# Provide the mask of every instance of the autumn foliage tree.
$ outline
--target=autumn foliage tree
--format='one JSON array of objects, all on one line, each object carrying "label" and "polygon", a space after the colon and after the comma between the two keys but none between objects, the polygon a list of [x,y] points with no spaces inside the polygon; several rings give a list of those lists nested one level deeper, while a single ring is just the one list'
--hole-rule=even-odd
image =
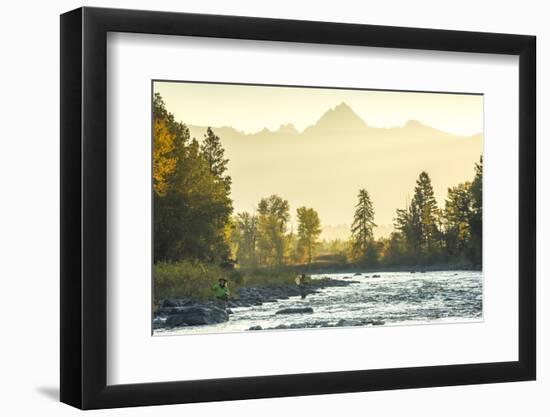
[{"label": "autumn foliage tree", "polygon": [[303,249],[307,259],[307,263],[310,265],[315,254],[316,245],[319,237],[322,231],[320,219],[318,214],[313,208],[299,207],[297,211],[298,229],[297,233],[298,237],[298,246]]},{"label": "autumn foliage tree", "polygon": [[161,96],[155,93],[153,104],[153,189],[154,211],[154,261],[176,261],[186,259],[211,261],[220,261],[229,257],[229,229],[232,204],[230,197],[230,178],[216,168],[228,163],[223,159],[223,150],[220,143],[211,156],[195,139],[191,139],[188,128],[183,124],[175,121],[174,116],[167,111]]},{"label": "autumn foliage tree", "polygon": [[261,263],[269,265],[283,265],[288,246],[287,225],[290,219],[289,202],[277,195],[272,195],[266,198],[262,198],[258,204],[257,212],[258,214],[258,252]]},{"label": "autumn foliage tree", "polygon": [[234,251],[236,255],[238,263],[242,266],[256,266],[257,264],[258,223],[258,217],[254,214],[246,212],[241,212],[236,215],[233,220],[232,240],[234,245]]},{"label": "autumn foliage tree", "polygon": [[174,172],[176,164],[176,159],[174,154],[174,150],[176,137],[169,130],[165,118],[158,117],[154,119],[153,136],[154,140],[153,145],[153,188],[156,195],[160,196],[164,196],[168,187],[168,179]]}]

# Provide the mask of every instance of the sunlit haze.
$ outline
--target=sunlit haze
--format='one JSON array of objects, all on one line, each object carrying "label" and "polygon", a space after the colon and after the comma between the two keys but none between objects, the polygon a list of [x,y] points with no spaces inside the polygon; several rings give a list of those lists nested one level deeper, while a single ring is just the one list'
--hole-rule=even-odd
[{"label": "sunlit haze", "polygon": [[371,195],[375,210],[376,236],[387,235],[391,230],[396,208],[404,208],[413,191],[416,179],[421,171],[427,171],[431,178],[438,205],[443,206],[448,187],[474,179],[474,162],[479,160],[483,147],[483,96],[479,95],[278,87],[169,82],[154,82],[154,89],[165,101],[167,110],[189,127],[192,136],[200,140],[209,125],[220,138],[229,161],[228,173],[232,178],[231,195],[235,212],[253,211],[261,197],[276,193],[289,201],[292,215],[299,206],[313,207],[318,211],[324,230],[322,238],[347,237],[359,188],[366,188]]}]

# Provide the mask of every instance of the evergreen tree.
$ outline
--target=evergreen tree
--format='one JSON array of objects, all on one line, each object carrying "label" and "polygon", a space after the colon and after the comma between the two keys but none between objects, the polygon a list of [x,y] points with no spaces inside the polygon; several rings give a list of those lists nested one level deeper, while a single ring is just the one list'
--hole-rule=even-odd
[{"label": "evergreen tree", "polygon": [[355,207],[355,212],[353,222],[351,227],[352,243],[352,250],[354,257],[358,258],[363,257],[368,245],[373,239],[373,229],[377,226],[374,222],[374,208],[368,192],[366,189],[361,189],[358,194],[358,202]]},{"label": "evergreen tree", "polygon": [[445,232],[446,248],[450,256],[460,257],[464,256],[471,237],[469,221],[471,217],[472,201],[471,186],[470,182],[462,183],[455,187],[449,188],[447,198],[445,202],[444,218],[445,224]]},{"label": "evergreen tree", "polygon": [[417,253],[421,257],[432,252],[435,246],[437,234],[437,213],[438,209],[429,175],[423,171],[417,180],[411,205],[412,211],[414,215],[414,223],[413,225],[415,229],[417,242],[415,242],[415,246]]},{"label": "evergreen tree", "polygon": [[397,209],[397,215],[394,221],[394,228],[399,231],[403,238],[406,257],[415,263],[417,263],[421,257],[422,237],[422,228],[420,212],[417,205],[408,203],[405,209]]},{"label": "evergreen tree", "polygon": [[363,262],[370,267],[374,267],[379,265],[380,258],[383,247],[383,243],[382,243],[373,239],[368,243],[365,252],[363,256]]},{"label": "evergreen tree", "polygon": [[402,233],[398,232],[392,232],[389,237],[386,241],[383,249],[382,260],[384,264],[389,266],[398,265],[406,265],[409,261],[407,258],[407,254],[405,242],[404,238]]},{"label": "evergreen tree", "polygon": [[396,218],[394,220],[394,227],[402,234],[405,244],[405,250],[409,259],[415,263],[422,263],[431,261],[439,251],[442,245],[442,239],[439,227],[441,215],[436,202],[433,189],[429,175],[425,172],[422,172],[417,179],[412,200],[405,209],[398,209]]},{"label": "evergreen tree", "polygon": [[221,181],[226,186],[228,193],[231,185],[231,178],[225,174],[227,170],[227,165],[229,160],[224,157],[225,152],[222,146],[220,139],[209,126],[201,144],[201,150],[213,175]]},{"label": "evergreen tree", "polygon": [[472,258],[475,263],[481,265],[482,261],[482,225],[483,209],[482,186],[483,180],[482,176],[483,166],[483,156],[480,156],[479,163],[475,163],[475,176],[472,182],[470,189],[472,201],[472,212],[469,221],[471,240],[470,245],[473,253]]}]

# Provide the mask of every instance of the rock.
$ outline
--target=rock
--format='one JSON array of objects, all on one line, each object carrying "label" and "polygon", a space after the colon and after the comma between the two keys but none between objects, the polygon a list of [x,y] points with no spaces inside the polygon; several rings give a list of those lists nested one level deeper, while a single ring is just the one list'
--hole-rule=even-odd
[{"label": "rock", "polygon": [[279,315],[282,314],[298,314],[309,313],[313,313],[313,309],[310,307],[305,307],[301,308],[288,308],[280,310],[278,310],[275,314]]},{"label": "rock", "polygon": [[166,299],[162,301],[160,306],[161,308],[174,307],[178,307],[179,305],[179,300],[171,299]]},{"label": "rock", "polygon": [[381,276],[377,274],[375,274],[371,276],[373,277],[371,278],[380,278]]},{"label": "rock", "polygon": [[248,329],[249,330],[263,330],[262,327],[263,326],[259,326],[260,325],[256,326],[253,326]]},{"label": "rock", "polygon": [[355,276],[361,276],[362,274],[358,272],[353,275]]},{"label": "rock", "polygon": [[187,326],[215,324],[224,322],[228,320],[228,313],[223,309],[212,306],[192,306],[190,307],[186,307],[180,308],[177,314],[170,315],[166,318],[165,325],[168,327],[173,327],[187,325]]},{"label": "rock", "polygon": [[165,324],[166,318],[162,317],[155,317],[153,320],[153,329],[157,329],[165,327]]},{"label": "rock", "polygon": [[364,324],[360,322],[353,320],[340,319],[336,324],[337,327],[343,327],[360,326]]},{"label": "rock", "polygon": [[160,308],[164,308],[181,307],[193,304],[193,300],[189,299],[166,299],[161,302]]}]

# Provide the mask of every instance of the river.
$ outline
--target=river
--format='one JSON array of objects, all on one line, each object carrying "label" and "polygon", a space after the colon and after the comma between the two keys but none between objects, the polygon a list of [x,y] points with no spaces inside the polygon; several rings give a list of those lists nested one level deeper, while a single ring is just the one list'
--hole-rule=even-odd
[{"label": "river", "polygon": [[[359,275],[349,273],[312,275],[312,279],[327,277],[339,280],[357,281],[347,286],[327,287],[315,294],[309,295],[303,300],[297,297],[257,306],[233,308],[228,322],[210,325],[155,330],[155,335],[169,335],[201,333],[241,332],[257,326],[266,329],[282,326],[293,328],[371,325],[401,325],[477,321],[482,321],[482,299],[483,281],[481,271],[437,271],[424,273],[396,272],[371,272]],[[275,312],[281,309],[311,307],[314,313],[304,314],[275,315]]]}]

